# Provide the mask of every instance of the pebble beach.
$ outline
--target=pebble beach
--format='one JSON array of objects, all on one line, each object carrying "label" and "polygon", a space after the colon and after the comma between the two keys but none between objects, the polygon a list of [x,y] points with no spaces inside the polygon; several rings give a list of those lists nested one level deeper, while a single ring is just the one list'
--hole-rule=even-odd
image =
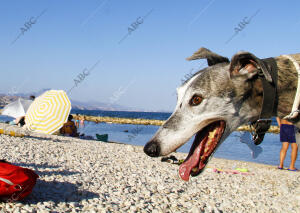
[{"label": "pebble beach", "polygon": [[[44,135],[35,133],[22,137],[14,137],[6,135],[0,135],[0,159],[4,159],[16,165],[32,169],[40,176],[32,193],[28,198],[21,202],[13,203],[0,203],[0,212],[196,212],[300,212],[300,172],[290,172],[286,170],[279,170],[273,166],[254,163],[213,158],[208,165],[206,170],[199,176],[191,178],[189,182],[182,181],[178,175],[178,165],[164,162],[159,158],[150,158],[143,153],[143,147],[121,144],[77,139],[68,137]],[[249,172],[245,174],[232,174],[224,172],[219,173],[213,172],[216,168],[222,171],[229,171],[235,168],[247,168]],[[184,159],[187,154],[179,153],[173,153],[179,159]]]}]

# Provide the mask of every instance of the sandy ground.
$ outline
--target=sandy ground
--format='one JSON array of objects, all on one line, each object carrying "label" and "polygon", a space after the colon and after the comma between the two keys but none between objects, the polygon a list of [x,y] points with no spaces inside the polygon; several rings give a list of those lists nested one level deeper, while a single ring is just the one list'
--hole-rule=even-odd
[{"label": "sandy ground", "polygon": [[[187,182],[182,181],[178,175],[178,165],[163,162],[158,158],[150,158],[143,153],[142,148],[128,145],[82,140],[57,136],[35,135],[23,138],[0,135],[0,159],[5,159],[17,165],[33,169],[40,177],[31,195],[24,202],[12,203],[0,203],[0,212],[147,212],[300,212],[300,172],[292,172],[277,169],[273,166],[244,162],[213,158],[208,167],[203,173]],[[214,173],[213,168],[229,170],[237,167],[246,168],[250,171],[249,175],[220,173]],[[175,153],[176,158],[183,159],[186,154]]]}]

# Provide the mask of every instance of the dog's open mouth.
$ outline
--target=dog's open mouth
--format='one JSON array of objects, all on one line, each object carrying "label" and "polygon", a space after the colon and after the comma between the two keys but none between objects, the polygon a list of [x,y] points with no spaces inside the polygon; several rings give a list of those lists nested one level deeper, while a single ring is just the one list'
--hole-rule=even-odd
[{"label": "dog's open mouth", "polygon": [[226,126],[225,121],[215,121],[204,128],[197,133],[194,140],[193,144],[190,150],[189,154],[185,160],[181,165],[179,169],[179,174],[181,178],[185,181],[189,180],[190,175],[194,176],[198,175],[202,172],[206,165],[211,155],[214,153],[223,134]]}]

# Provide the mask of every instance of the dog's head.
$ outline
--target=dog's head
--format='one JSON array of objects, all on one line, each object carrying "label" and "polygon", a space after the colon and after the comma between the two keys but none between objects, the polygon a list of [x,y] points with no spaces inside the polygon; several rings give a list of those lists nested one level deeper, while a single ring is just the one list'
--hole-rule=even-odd
[{"label": "dog's head", "polygon": [[241,52],[234,55],[231,61],[227,58],[216,54],[203,47],[195,53],[187,60],[207,59],[208,67],[198,72],[177,89],[177,104],[175,110],[168,120],[164,123],[150,141],[144,146],[144,152],[152,157],[156,157],[166,155],[173,152],[185,143],[195,134],[195,138],[189,154],[184,163],[180,166],[179,173],[180,177],[184,180],[189,180],[190,175],[198,175],[202,171],[217,148],[226,138],[232,132],[241,125],[257,119],[259,115],[262,101],[262,94],[261,82],[257,77],[260,68],[260,60],[253,55],[247,52]]}]

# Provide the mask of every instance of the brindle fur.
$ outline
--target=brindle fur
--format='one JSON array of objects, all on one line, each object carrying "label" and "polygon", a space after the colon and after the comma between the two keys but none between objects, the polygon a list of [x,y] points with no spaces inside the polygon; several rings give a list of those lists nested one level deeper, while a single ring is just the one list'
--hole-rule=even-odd
[{"label": "brindle fur", "polygon": [[[261,110],[263,95],[262,83],[258,76],[260,59],[248,52],[239,52],[232,57],[231,61],[227,58],[212,52],[205,48],[201,48],[187,60],[207,59],[209,67],[202,70],[197,73],[185,82],[178,89],[178,100],[175,110],[171,116],[146,145],[144,151],[149,155],[155,157],[162,155],[166,155],[174,151],[189,140],[192,136],[211,123],[218,120],[222,120],[226,122],[226,128],[222,137],[219,143],[222,143],[230,133],[234,131],[241,125],[256,121],[259,117]],[[278,99],[277,112],[272,116],[278,116],[282,118],[291,112],[297,88],[298,74],[294,64],[288,59],[282,56],[275,57],[278,69]],[[203,100],[199,105],[195,106],[189,105],[194,95],[202,96]],[[300,54],[291,54],[292,57],[300,64]],[[300,122],[294,124],[300,128]]]},{"label": "brindle fur", "polygon": [[[280,56],[275,58],[277,63],[278,69],[278,106],[277,115],[281,118],[282,118],[287,115],[291,112],[297,88],[298,77],[298,74],[292,62],[288,59],[284,57]],[[291,54],[291,55],[300,65],[300,54]]]}]

